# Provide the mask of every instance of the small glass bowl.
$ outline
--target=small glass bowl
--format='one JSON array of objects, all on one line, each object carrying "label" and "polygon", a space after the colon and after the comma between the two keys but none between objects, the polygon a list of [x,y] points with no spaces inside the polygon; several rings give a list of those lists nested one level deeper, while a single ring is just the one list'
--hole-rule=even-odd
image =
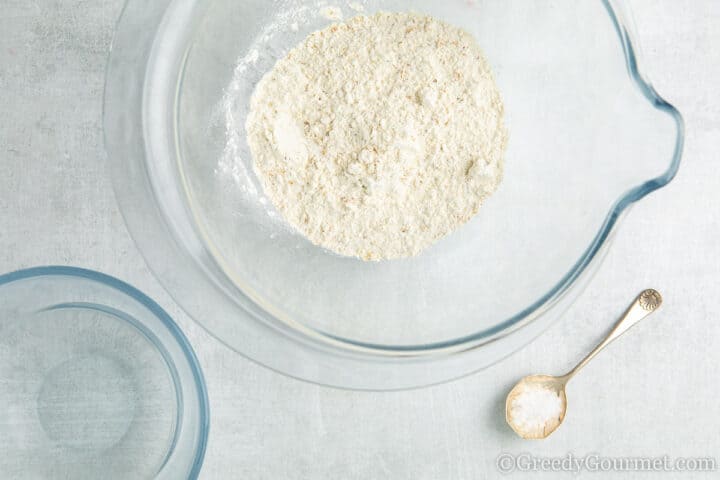
[{"label": "small glass bowl", "polygon": [[[190,315],[230,347],[275,370],[312,382],[356,389],[401,389],[437,383],[465,375],[498,361],[539,335],[575,298],[600,261],[621,218],[633,203],[669,183],[679,168],[684,136],[683,119],[677,110],[659,96],[639,68],[625,1],[390,0],[328,1],[319,0],[128,0],[117,28],[107,70],[104,129],[114,189],[129,229],[150,267],[173,296]],[[330,5],[336,5],[346,16],[379,11],[415,11],[444,20],[474,34],[492,67],[505,105],[509,139],[503,184],[469,223],[414,259],[374,263],[341,257],[312,244],[287,225],[262,194],[242,127],[254,87],[274,63],[308,34],[332,22],[321,13]],[[237,128],[227,128],[230,113]],[[227,165],[228,149],[236,159]]]},{"label": "small glass bowl", "polygon": [[0,452],[0,468],[3,478],[24,479],[80,478],[127,479],[196,479],[204,457],[208,433],[209,410],[203,374],[191,347],[175,323],[160,306],[136,289],[114,278],[92,271],[67,267],[41,267],[0,275]]}]

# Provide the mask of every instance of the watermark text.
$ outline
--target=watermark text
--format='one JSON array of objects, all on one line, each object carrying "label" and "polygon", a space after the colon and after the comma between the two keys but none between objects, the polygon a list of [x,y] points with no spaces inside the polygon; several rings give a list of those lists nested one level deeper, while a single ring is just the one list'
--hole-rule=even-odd
[{"label": "watermark text", "polygon": [[673,457],[666,455],[651,457],[615,457],[596,454],[576,455],[571,453],[558,457],[545,457],[537,456],[527,453],[514,454],[510,453],[501,453],[496,459],[496,466],[499,472],[506,474],[517,472],[566,472],[570,473],[591,472],[643,472],[717,472],[718,466],[716,459],[711,457]]}]

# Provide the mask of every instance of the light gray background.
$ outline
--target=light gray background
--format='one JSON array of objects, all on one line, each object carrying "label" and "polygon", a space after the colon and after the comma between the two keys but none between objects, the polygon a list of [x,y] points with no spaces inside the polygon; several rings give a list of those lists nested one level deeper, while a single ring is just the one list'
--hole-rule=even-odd
[{"label": "light gray background", "polygon": [[[608,456],[712,456],[720,460],[720,411],[718,365],[720,361],[719,283],[720,261],[720,2],[716,0],[632,0],[648,71],[658,90],[685,114],[688,129],[686,154],[677,179],[668,187],[650,196],[630,213],[596,279],[564,318],[530,346],[484,372],[446,385],[402,393],[362,393],[334,390],[291,380],[253,364],[218,343],[180,311],[150,273],[124,227],[104,166],[101,113],[104,66],[115,20],[123,0],[0,0],[0,272],[47,264],[66,264],[96,269],[126,280],[155,298],[177,320],[193,344],[206,374],[212,411],[212,428],[202,478],[330,478],[484,479],[497,477],[496,458],[503,452],[552,456],[598,454]],[[560,373],[580,358],[603,334],[634,294],[650,285],[664,293],[665,307],[596,359],[569,387],[571,409],[562,428],[547,441],[530,443],[519,440],[504,426],[502,398],[513,381],[530,372]],[[579,477],[616,478],[648,478],[648,474],[604,474]],[[717,478],[715,474],[666,474],[665,478]],[[557,474],[534,474],[528,478],[559,478]]]}]

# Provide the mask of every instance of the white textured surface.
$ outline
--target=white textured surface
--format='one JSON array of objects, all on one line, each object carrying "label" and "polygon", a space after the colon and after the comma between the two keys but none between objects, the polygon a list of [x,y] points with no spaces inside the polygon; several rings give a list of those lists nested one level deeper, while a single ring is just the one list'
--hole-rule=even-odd
[{"label": "white textured surface", "polygon": [[[609,456],[720,456],[720,412],[717,367],[720,358],[717,292],[720,281],[720,175],[717,164],[720,141],[720,2],[713,0],[634,0],[636,22],[648,61],[647,68],[659,91],[683,111],[688,124],[687,153],[676,181],[639,204],[626,219],[600,272],[573,309],[538,341],[490,369],[460,381],[428,389],[399,393],[356,393],[329,389],[293,381],[253,364],[214,341],[175,306],[147,269],[123,224],[104,170],[101,124],[101,102],[104,62],[121,0],[1,0],[0,11],[0,272],[43,264],[71,264],[100,270],[127,280],[154,298],[174,316],[192,341],[207,376],[212,412],[212,432],[202,477],[206,479],[255,478],[336,478],[481,479],[498,477],[495,461],[501,451],[549,456],[596,453]],[[530,443],[518,440],[502,422],[502,397],[513,382],[528,372],[563,372],[594,344],[633,295],[649,285],[664,293],[664,308],[594,360],[570,387],[567,421],[548,441]],[[595,478],[656,478],[646,473],[580,475]],[[716,478],[719,473],[663,475],[667,478]],[[531,478],[558,478],[556,473],[526,475]]]}]

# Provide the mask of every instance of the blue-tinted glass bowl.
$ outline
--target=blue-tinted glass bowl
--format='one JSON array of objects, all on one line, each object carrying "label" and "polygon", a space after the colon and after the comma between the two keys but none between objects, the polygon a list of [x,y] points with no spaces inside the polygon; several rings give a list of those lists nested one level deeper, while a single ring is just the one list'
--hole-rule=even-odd
[{"label": "blue-tinted glass bowl", "polygon": [[209,417],[207,395],[201,369],[188,342],[171,318],[156,303],[134,288],[114,278],[92,271],[66,267],[40,267],[0,276],[0,453],[0,477],[16,479],[94,478],[113,479],[195,479],[199,473],[206,447]]}]

